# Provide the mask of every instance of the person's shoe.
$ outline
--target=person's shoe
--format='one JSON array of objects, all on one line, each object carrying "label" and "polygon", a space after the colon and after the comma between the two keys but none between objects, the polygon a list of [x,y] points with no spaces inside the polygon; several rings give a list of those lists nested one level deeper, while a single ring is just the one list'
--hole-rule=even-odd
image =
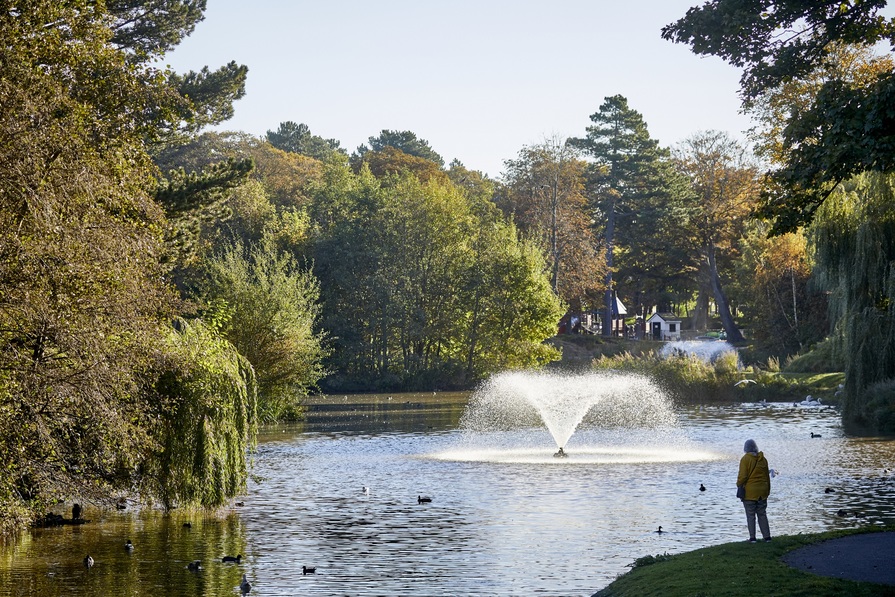
[{"label": "person's shoe", "polygon": [[765,538],[764,539],[765,542],[769,542],[773,539],[771,537],[767,537]]},{"label": "person's shoe", "polygon": [[755,538],[751,538],[747,541],[750,543],[757,543],[757,540]]}]

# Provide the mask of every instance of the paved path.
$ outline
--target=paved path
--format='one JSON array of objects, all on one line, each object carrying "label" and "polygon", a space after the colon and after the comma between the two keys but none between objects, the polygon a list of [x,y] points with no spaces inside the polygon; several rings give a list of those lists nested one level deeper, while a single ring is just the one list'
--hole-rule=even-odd
[{"label": "paved path", "polygon": [[823,576],[895,586],[895,532],[886,531],[858,534],[829,540],[797,549],[785,555],[782,559],[784,563],[806,572]]}]

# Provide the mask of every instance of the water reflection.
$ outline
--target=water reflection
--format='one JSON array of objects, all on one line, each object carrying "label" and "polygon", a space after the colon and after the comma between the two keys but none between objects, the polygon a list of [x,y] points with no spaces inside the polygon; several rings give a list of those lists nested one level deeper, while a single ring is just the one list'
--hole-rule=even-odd
[{"label": "water reflection", "polygon": [[[895,522],[895,476],[884,471],[895,462],[895,441],[846,438],[834,410],[794,407],[790,404],[695,407],[677,410],[678,427],[662,434],[664,461],[652,457],[649,436],[633,441],[636,431],[595,429],[570,438],[568,459],[554,459],[555,444],[544,429],[518,430],[526,457],[499,461],[485,457],[444,458],[463,448],[469,438],[457,428],[466,395],[339,396],[316,401],[305,424],[264,428],[255,459],[254,480],[242,506],[220,519],[153,513],[86,512],[90,525],[37,530],[0,554],[0,595],[235,595],[243,570],[253,585],[252,595],[590,595],[627,570],[626,565],[642,555],[686,551],[746,537],[742,507],[734,497],[734,481],[744,438],[753,437],[781,475],[774,479],[769,515],[773,534],[790,534]],[[195,575],[184,568],[191,559],[203,559],[204,571]],[[220,563],[222,555],[244,554],[241,565]],[[89,551],[98,564],[88,572],[80,561]],[[131,555],[122,548],[127,537],[137,546]],[[301,565],[317,567],[314,575],[302,575]],[[432,503],[418,503],[418,495],[432,496]]]}]

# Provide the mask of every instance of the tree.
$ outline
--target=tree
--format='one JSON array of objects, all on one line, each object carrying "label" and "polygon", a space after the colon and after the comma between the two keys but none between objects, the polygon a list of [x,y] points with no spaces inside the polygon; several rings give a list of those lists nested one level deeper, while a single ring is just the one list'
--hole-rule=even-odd
[{"label": "tree", "polygon": [[267,130],[266,139],[270,144],[279,149],[308,156],[323,161],[329,159],[334,152],[345,153],[337,139],[327,139],[311,134],[309,127],[305,124],[297,124],[292,121],[281,122],[276,131]]},{"label": "tree", "polygon": [[[879,12],[887,3],[883,0],[844,2],[837,0],[764,0],[757,2],[742,0],[713,0],[700,7],[690,9],[684,18],[663,28],[662,35],[669,40],[691,44],[694,53],[717,55],[744,70],[741,82],[744,107],[748,109],[763,95],[793,81],[803,79],[828,63],[841,43],[871,47],[881,41],[895,42],[895,21],[886,20]],[[761,214],[774,219],[774,233],[793,231],[799,226],[810,222],[815,212],[839,183],[865,170],[891,171],[895,165],[895,73],[890,67],[876,77],[852,80],[836,77],[824,82],[808,108],[800,112],[792,112],[782,133],[784,164],[769,173],[768,185],[763,194]]]},{"label": "tree", "polygon": [[206,303],[222,314],[222,334],[251,364],[257,378],[259,398],[259,414],[262,420],[273,421],[279,419],[313,388],[324,373],[321,362],[327,351],[323,348],[324,338],[316,329],[320,314],[318,282],[309,271],[299,268],[293,256],[278,250],[272,238],[266,237],[256,244],[246,247],[239,240],[212,256],[204,265],[206,277],[201,289]]},{"label": "tree", "polygon": [[505,185],[497,200],[504,213],[511,216],[526,236],[533,240],[546,256],[553,291],[569,304],[580,310],[583,305],[599,303],[602,292],[603,262],[598,242],[594,236],[584,188],[586,163],[577,158],[575,149],[563,140],[553,138],[521,150],[517,159],[505,161]]},{"label": "tree", "polygon": [[543,273],[543,261],[534,257],[531,245],[520,248],[515,229],[507,226],[499,212],[482,199],[477,187],[458,187],[439,177],[424,182],[408,171],[376,178],[365,165],[356,176],[349,168],[327,163],[321,193],[311,206],[311,227],[316,230],[314,261],[324,305],[324,328],[334,340],[330,369],[338,373],[322,382],[333,391],[466,387],[501,364],[508,366],[534,365],[557,356],[539,344],[555,332],[558,304]]},{"label": "tree", "polygon": [[750,337],[758,348],[782,358],[792,355],[822,340],[827,335],[828,327],[825,293],[813,288],[811,278],[813,265],[807,236],[803,233],[789,233],[772,237],[768,236],[769,225],[765,222],[754,220],[749,223],[746,235],[739,241],[741,258],[736,260],[735,265],[737,293],[742,297],[740,308],[744,315],[745,326],[752,330]]},{"label": "tree", "polygon": [[620,95],[609,97],[590,118],[594,125],[586,128],[587,136],[569,141],[593,158],[588,191],[591,197],[592,208],[602,236],[607,270],[604,283],[603,335],[610,336],[615,304],[613,276],[616,266],[616,250],[619,245],[626,246],[637,234],[650,203],[655,203],[659,197],[667,195],[667,170],[668,151],[659,147],[658,141],[651,138],[641,114],[629,107],[626,99]]},{"label": "tree", "polygon": [[362,158],[367,151],[382,151],[389,147],[409,155],[433,162],[440,168],[444,166],[444,159],[434,151],[426,140],[418,138],[415,133],[408,131],[401,131],[383,130],[378,137],[370,137],[368,140],[370,147],[362,145],[358,148],[355,158]]},{"label": "tree", "polygon": [[679,145],[673,153],[677,167],[689,178],[695,201],[688,224],[693,238],[697,240],[717,308],[729,342],[741,342],[744,338],[735,323],[718,265],[718,252],[734,250],[738,239],[743,235],[746,218],[751,215],[757,198],[757,169],[744,148],[726,133],[715,131],[707,131],[692,136]]},{"label": "tree", "polygon": [[850,431],[892,433],[895,429],[895,340],[895,192],[894,175],[869,172],[839,186],[819,211],[813,232],[817,263],[816,274],[824,287],[830,291],[829,298],[837,330],[836,337],[845,360],[845,390],[842,405],[843,422]]},{"label": "tree", "polygon": [[431,160],[406,153],[392,146],[386,146],[381,149],[366,152],[360,160],[355,162],[357,169],[364,165],[369,168],[370,172],[380,178],[404,172],[412,173],[416,178],[425,181],[435,180],[448,181],[448,176],[436,163]]},{"label": "tree", "polygon": [[[154,172],[147,147],[181,124],[183,100],[151,64],[156,56],[115,47],[103,2],[22,0],[8,4],[0,16],[0,194],[0,461],[0,506],[2,531],[21,524],[48,505],[77,494],[99,502],[137,487],[162,441],[166,404],[147,391],[163,367],[170,348],[165,342],[179,303],[166,281],[163,234],[166,224],[162,208],[153,200]],[[224,463],[231,469],[217,471],[245,481],[245,452]],[[146,485],[151,498],[159,494],[158,486]],[[210,453],[192,453],[195,462]]]}]

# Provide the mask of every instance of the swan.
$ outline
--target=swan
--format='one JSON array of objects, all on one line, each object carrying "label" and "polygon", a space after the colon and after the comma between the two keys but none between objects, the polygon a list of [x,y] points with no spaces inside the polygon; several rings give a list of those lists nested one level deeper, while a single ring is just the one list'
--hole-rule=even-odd
[{"label": "swan", "polygon": [[758,383],[755,380],[751,379],[744,379],[732,384],[736,387],[746,384],[754,384]]},{"label": "swan", "polygon": [[817,406],[821,405],[821,399],[814,399],[811,395],[807,395],[803,401],[799,403],[802,406]]}]

